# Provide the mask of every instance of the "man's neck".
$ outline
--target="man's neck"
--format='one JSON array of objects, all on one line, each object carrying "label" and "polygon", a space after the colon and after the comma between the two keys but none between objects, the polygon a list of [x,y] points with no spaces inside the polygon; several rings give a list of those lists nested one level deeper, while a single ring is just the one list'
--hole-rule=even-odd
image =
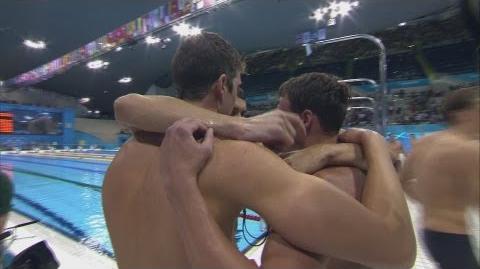
[{"label": "man's neck", "polygon": [[196,106],[212,111],[218,113],[218,109],[216,105],[209,100],[208,98],[204,98],[204,99],[197,101],[188,101],[188,103],[189,103]]},{"label": "man's neck", "polygon": [[316,135],[309,134],[306,138],[305,146],[307,147],[318,144],[336,144],[337,142],[337,134],[332,135],[318,134],[314,134]]}]

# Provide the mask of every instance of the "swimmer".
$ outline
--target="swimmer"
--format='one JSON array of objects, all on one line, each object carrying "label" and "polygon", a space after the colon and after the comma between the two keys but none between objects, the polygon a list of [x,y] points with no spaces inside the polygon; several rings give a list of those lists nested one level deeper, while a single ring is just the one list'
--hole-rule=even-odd
[{"label": "swimmer", "polygon": [[417,140],[411,153],[407,158],[402,174],[402,181],[407,194],[423,206],[423,238],[430,253],[442,269],[460,268],[465,269],[478,269],[479,265],[475,258],[469,239],[465,216],[467,208],[473,207],[479,210],[479,91],[478,87],[460,89],[449,94],[444,100],[444,112],[449,126],[447,130],[436,133]]},{"label": "swimmer", "polygon": [[[318,158],[318,154],[314,153],[320,149],[325,149],[337,143],[338,132],[344,120],[350,96],[348,86],[337,82],[338,78],[327,74],[317,73],[309,73],[290,80],[283,84],[280,89],[280,100],[278,109],[298,113],[302,119],[307,129],[307,135],[305,145],[296,145],[302,148],[309,147],[305,150],[296,151],[285,159],[298,171],[307,172],[324,179],[336,187],[359,200],[361,199],[365,175],[360,169],[343,165],[318,169],[309,166],[314,158]],[[262,257],[262,265],[266,268],[321,268],[326,264],[326,268],[366,268],[360,265],[316,255],[303,251],[283,240],[279,234],[272,232],[269,236]]]},{"label": "swimmer", "polygon": [[[132,140],[127,143],[116,156],[106,175],[103,192],[104,210],[119,268],[199,268],[224,268],[247,267],[253,265],[236,250],[233,238],[234,223],[240,210],[247,207],[259,212],[277,233],[296,246],[310,252],[352,261],[375,267],[407,267],[413,263],[415,248],[407,207],[392,165],[384,138],[367,130],[344,134],[345,140],[363,145],[369,169],[364,190],[367,197],[363,206],[327,182],[293,170],[283,161],[267,149],[249,142],[222,140],[215,141],[212,155],[198,179],[198,186],[191,186],[174,199],[182,199],[192,191],[201,191],[205,207],[201,208],[201,202],[191,207],[192,213],[211,214],[211,218],[198,218],[194,224],[203,225],[211,219],[215,225],[207,227],[215,233],[214,238],[201,242],[202,246],[185,244],[182,231],[175,219],[175,211],[168,199],[164,186],[166,172],[182,175],[191,170],[185,162],[176,162],[166,170],[158,169],[158,165],[166,155],[159,154],[157,147]],[[229,56],[239,54],[219,37],[210,33],[204,33],[198,36],[185,39],[176,54],[173,63],[173,77],[182,97],[200,107],[228,115],[232,112],[237,90],[240,83],[239,68],[227,76],[228,69],[222,67],[235,62]],[[197,256],[198,251],[213,251],[223,257],[234,257],[234,263],[207,264],[218,261],[208,259],[209,255]],[[191,77],[206,78],[200,81],[191,81]],[[295,133],[297,129],[285,128],[288,133]],[[213,72],[214,76],[204,76],[204,72]],[[208,243],[221,241],[221,246]],[[353,219],[356,223],[355,228],[350,227]],[[228,62],[219,68],[214,65]],[[184,61],[185,57],[196,61]],[[186,63],[192,66],[178,67]],[[138,117],[139,122],[147,119]],[[140,112],[134,115],[147,115]],[[120,113],[129,114],[127,110]]]},{"label": "swimmer", "polygon": [[[4,233],[5,226],[8,218],[8,214],[11,208],[11,204],[13,189],[12,183],[8,176],[1,171],[0,172],[0,234]],[[3,262],[3,248],[1,240],[0,242],[0,268],[2,268]]]}]

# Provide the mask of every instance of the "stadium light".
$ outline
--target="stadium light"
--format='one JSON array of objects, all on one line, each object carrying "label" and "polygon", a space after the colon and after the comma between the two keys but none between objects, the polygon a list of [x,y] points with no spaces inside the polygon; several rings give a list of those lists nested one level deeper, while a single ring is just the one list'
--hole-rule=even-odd
[{"label": "stadium light", "polygon": [[186,23],[179,23],[181,24],[175,25],[172,28],[178,35],[183,36],[193,36],[201,34],[202,30],[201,28],[192,26]]},{"label": "stadium light", "polygon": [[132,78],[130,77],[124,77],[120,79],[119,78],[118,82],[124,84],[130,83],[132,80]]},{"label": "stadium light", "polygon": [[162,40],[158,37],[148,36],[145,38],[145,42],[148,44],[155,44],[160,42]]},{"label": "stadium light", "polygon": [[27,39],[28,40],[24,40],[23,44],[28,47],[35,49],[45,49],[46,47],[46,43],[43,41],[34,41]]},{"label": "stadium light", "polygon": [[90,102],[91,99],[88,97],[83,97],[85,98],[81,98],[79,101],[80,104],[84,104]]},{"label": "stadium light", "polygon": [[97,69],[108,66],[109,64],[110,63],[105,61],[99,60],[95,60],[87,63],[87,67],[91,69]]}]

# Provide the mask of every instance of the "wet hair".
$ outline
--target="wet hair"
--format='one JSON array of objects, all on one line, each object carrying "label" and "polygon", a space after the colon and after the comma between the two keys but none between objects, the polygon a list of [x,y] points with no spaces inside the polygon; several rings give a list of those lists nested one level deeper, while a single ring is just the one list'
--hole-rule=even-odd
[{"label": "wet hair", "polygon": [[203,99],[208,93],[209,89],[213,84],[222,74],[226,74],[229,89],[233,88],[233,80],[238,72],[242,72],[244,67],[244,63],[238,51],[230,44],[217,34],[209,32],[203,32],[202,34],[186,38],[181,43],[174,56],[172,63],[172,71],[173,81],[176,87],[179,98],[194,101]]},{"label": "wet hair", "polygon": [[453,113],[468,109],[474,106],[479,100],[479,96],[480,86],[475,86],[477,87],[472,87],[459,89],[452,92],[447,95],[444,100],[442,107],[443,113],[445,118],[449,124],[454,124],[455,120]]},{"label": "wet hair", "polygon": [[311,110],[317,116],[322,128],[326,133],[333,134],[338,133],[344,121],[351,96],[348,84],[338,82],[339,78],[330,74],[313,72],[304,74],[293,78],[287,81],[280,86],[280,96],[288,98],[292,112],[301,113],[306,110]]}]

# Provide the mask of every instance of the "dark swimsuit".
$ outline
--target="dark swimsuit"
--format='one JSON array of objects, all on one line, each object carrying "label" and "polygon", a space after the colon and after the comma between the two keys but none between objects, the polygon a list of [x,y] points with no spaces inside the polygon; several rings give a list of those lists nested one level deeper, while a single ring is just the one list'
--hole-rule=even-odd
[{"label": "dark swimsuit", "polygon": [[480,266],[475,257],[468,235],[460,234],[455,234],[439,232],[427,229],[424,229],[424,240],[431,255],[442,269],[480,269]]}]

